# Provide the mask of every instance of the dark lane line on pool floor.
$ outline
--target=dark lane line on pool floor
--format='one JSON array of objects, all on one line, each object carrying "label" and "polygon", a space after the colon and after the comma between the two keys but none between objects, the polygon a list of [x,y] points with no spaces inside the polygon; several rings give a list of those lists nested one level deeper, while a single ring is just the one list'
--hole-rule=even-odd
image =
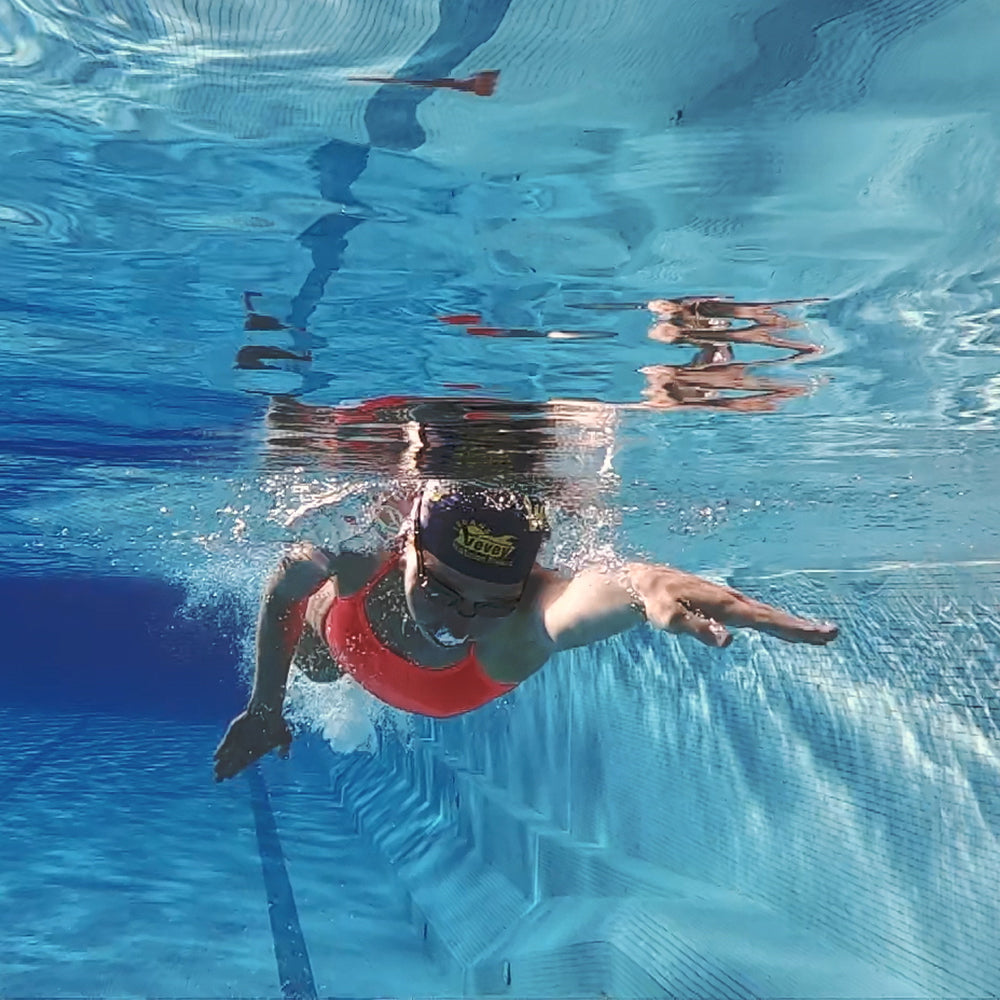
[{"label": "dark lane line on pool floor", "polygon": [[317,994],[307,948],[299,918],[276,823],[266,785],[258,767],[254,765],[246,771],[249,787],[271,928],[280,984],[284,1000],[317,1000]]}]

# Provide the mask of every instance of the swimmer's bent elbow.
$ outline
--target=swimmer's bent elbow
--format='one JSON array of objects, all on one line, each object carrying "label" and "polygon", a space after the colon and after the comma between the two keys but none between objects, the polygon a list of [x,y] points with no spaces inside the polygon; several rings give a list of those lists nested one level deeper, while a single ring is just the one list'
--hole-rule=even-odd
[{"label": "swimmer's bent elbow", "polygon": [[323,550],[313,546],[298,546],[293,552],[283,558],[279,567],[269,582],[265,599],[282,604],[290,604],[309,597],[319,589],[331,576],[330,558]]}]

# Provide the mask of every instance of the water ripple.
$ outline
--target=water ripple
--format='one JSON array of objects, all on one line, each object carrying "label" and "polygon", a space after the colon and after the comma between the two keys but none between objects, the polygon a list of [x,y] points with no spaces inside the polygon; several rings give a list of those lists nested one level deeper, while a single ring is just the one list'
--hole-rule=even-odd
[{"label": "water ripple", "polygon": [[23,240],[62,244],[68,243],[73,240],[78,229],[72,216],[49,207],[25,203],[15,204],[0,204],[0,232],[16,240]]},{"label": "water ripple", "polygon": [[408,4],[406,13],[387,19],[360,5],[338,5],[334,12],[324,0],[307,0],[295,5],[257,3],[251,18],[239,2],[214,2],[210,11],[190,10],[183,0],[72,7],[54,0],[0,0],[0,94],[21,113],[48,113],[96,123],[118,131],[136,131],[152,137],[198,132],[265,139],[307,131],[317,136],[336,122],[357,135],[363,130],[361,117],[371,89],[347,85],[346,77],[360,71],[392,72],[434,30],[437,0]]},{"label": "water ripple", "polygon": [[13,226],[25,228],[44,227],[45,223],[39,209],[27,209],[17,206],[0,204],[0,226]]}]

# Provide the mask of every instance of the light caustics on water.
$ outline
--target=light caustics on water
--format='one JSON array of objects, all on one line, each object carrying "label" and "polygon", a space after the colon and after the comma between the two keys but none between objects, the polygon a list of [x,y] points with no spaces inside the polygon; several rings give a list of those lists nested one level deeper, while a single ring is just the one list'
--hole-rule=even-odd
[{"label": "light caustics on water", "polygon": [[[837,620],[842,636],[829,650],[791,650],[751,635],[714,654],[646,631],[557,661],[496,709],[446,725],[400,718],[351,685],[292,680],[289,716],[335,749],[341,791],[374,843],[421,842],[418,817],[395,815],[392,835],[362,793],[392,772],[386,793],[437,811],[438,846],[468,832],[499,905],[468,910],[417,873],[406,886],[434,928],[462,926],[469,936],[449,946],[482,990],[527,982],[533,946],[563,957],[604,935],[592,968],[635,962],[685,993],[635,942],[652,933],[665,955],[713,955],[750,992],[822,993],[824,985],[931,995],[999,993],[994,882],[1000,869],[997,560],[998,268],[996,17],[987,0],[726,6],[595,2],[192,4],[102,5],[0,0],[1,243],[5,453],[0,463],[3,560],[31,575],[60,570],[165,577],[183,583],[191,617],[232,600],[250,620],[261,582],[289,539],[363,544],[372,492],[446,474],[529,484],[551,500],[557,529],[544,558],[569,567],[637,555],[682,566],[797,611]],[[789,969],[780,940],[811,948],[813,978]],[[700,922],[666,902],[694,896],[719,919]],[[583,993],[595,987],[567,958],[559,973]],[[757,965],[731,943],[756,929]],[[491,919],[501,910],[521,931],[506,939]]]}]

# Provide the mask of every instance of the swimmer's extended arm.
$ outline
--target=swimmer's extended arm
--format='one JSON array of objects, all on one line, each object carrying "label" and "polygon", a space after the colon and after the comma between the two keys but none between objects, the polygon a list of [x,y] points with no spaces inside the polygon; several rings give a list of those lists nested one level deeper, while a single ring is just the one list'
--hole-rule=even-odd
[{"label": "swimmer's extended arm", "polygon": [[750,628],[771,634],[787,642],[823,645],[835,639],[839,631],[834,624],[798,618],[775,607],[750,598],[740,592],[668,566],[630,563],[616,578],[597,570],[579,573],[547,601],[543,598],[542,621],[555,651],[591,643],[623,631],[645,620],[659,629],[693,636],[705,644],[716,648],[728,646],[733,639],[726,626]]},{"label": "swimmer's extended arm", "polygon": [[291,661],[302,631],[307,600],[333,575],[333,559],[330,553],[311,545],[298,545],[283,560],[268,582],[261,605],[257,626],[255,673],[252,693],[247,709],[232,722],[215,754],[215,777],[217,781],[233,776],[275,747],[286,756],[292,735],[282,717],[282,709]]}]

